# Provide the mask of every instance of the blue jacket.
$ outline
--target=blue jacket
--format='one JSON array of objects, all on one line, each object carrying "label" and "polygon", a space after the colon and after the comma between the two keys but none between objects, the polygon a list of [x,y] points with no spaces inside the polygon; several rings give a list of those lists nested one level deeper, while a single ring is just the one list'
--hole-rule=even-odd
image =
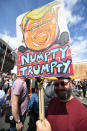
[{"label": "blue jacket", "polygon": [[38,112],[38,97],[37,93],[32,93],[31,96],[31,98],[28,103],[28,109],[29,111],[32,107],[34,111],[34,112]]}]

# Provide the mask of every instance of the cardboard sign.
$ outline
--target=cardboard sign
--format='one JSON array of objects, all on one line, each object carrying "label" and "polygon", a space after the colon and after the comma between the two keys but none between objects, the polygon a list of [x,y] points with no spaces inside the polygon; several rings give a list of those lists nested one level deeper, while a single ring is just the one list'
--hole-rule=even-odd
[{"label": "cardboard sign", "polygon": [[41,7],[33,10],[21,15],[17,18],[17,35],[19,46],[17,54],[17,75],[20,76],[26,76],[31,78],[35,77],[39,77],[60,76],[62,77],[63,76],[71,75],[73,71],[72,66],[72,60],[70,47],[69,38],[69,32],[67,28],[66,20],[64,15],[62,3],[59,2],[61,1],[54,1],[50,3]]}]

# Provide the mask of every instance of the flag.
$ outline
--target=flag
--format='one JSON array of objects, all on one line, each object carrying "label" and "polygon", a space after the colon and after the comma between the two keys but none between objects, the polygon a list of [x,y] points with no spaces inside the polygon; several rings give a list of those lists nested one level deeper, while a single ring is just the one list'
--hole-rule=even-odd
[{"label": "flag", "polygon": [[17,48],[13,50],[12,50],[10,54],[17,53]]}]

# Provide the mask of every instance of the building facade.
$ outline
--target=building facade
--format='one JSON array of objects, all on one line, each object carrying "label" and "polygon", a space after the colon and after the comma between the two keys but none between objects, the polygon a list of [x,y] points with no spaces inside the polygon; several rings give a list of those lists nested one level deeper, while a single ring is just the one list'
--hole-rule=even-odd
[{"label": "building facade", "polygon": [[74,62],[73,65],[73,69],[74,75],[76,79],[87,79],[87,60],[83,60],[85,61]]},{"label": "building facade", "polygon": [[10,53],[12,52],[12,48],[7,44],[9,43],[7,43],[1,39],[0,40],[0,72],[7,73],[11,73],[11,71],[16,63],[16,59],[17,57],[16,53],[12,53],[14,54]]}]

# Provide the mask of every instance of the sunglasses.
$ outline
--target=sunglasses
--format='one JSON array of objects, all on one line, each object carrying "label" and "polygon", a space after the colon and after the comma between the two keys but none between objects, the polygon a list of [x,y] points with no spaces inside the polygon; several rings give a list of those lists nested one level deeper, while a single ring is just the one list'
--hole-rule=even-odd
[{"label": "sunglasses", "polygon": [[62,81],[60,82],[56,82],[55,81],[54,86],[59,86],[59,85],[63,86],[67,85],[70,81],[66,82]]}]

